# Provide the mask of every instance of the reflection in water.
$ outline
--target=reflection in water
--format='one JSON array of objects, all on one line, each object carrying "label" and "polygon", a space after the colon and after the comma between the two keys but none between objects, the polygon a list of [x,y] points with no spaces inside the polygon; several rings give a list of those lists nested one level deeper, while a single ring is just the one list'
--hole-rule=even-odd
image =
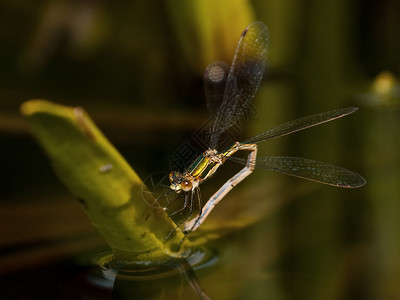
[{"label": "reflection in water", "polygon": [[108,250],[97,253],[91,258],[91,262],[97,265],[90,275],[87,279],[88,281],[99,288],[104,288],[112,290],[113,299],[132,299],[132,296],[139,299],[157,299],[161,298],[174,299],[211,299],[203,289],[194,270],[205,268],[214,264],[217,260],[217,256],[210,249],[202,248],[196,248],[187,258],[174,258],[156,265],[142,262],[126,264],[118,263],[112,261],[112,251]]}]

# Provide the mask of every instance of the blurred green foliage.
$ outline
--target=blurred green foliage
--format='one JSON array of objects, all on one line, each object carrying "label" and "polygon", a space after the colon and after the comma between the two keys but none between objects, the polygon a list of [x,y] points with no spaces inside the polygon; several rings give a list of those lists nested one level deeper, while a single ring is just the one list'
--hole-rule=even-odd
[{"label": "blurred green foliage", "polygon": [[[115,261],[132,263],[136,262],[153,263],[169,259],[173,254],[178,253],[180,243],[184,237],[183,233],[179,230],[168,239],[164,239],[176,226],[163,209],[154,205],[148,205],[156,201],[149,196],[146,203],[143,198],[144,185],[138,176],[96,126],[84,110],[79,107],[68,107],[41,100],[32,100],[24,103],[21,108],[21,112],[27,119],[33,134],[48,156],[55,171],[60,179],[78,200],[93,224],[102,235],[112,249]],[[189,242],[186,238],[182,244],[181,250],[188,246]]]}]

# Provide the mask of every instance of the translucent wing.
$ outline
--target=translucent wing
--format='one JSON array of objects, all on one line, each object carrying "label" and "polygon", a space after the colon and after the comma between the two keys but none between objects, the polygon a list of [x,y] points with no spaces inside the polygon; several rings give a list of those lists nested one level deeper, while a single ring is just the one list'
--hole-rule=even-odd
[{"label": "translucent wing", "polygon": [[204,84],[206,100],[207,108],[210,115],[215,119],[222,102],[229,71],[231,65],[221,61],[217,61],[210,64],[206,69],[204,75]]},{"label": "translucent wing", "polygon": [[[258,158],[256,160],[256,167],[258,167],[279,172],[285,174],[310,180],[338,187],[347,188],[357,188],[362,186],[367,182],[362,176],[358,174],[343,168],[326,163],[297,157],[271,156]],[[232,157],[231,160],[244,164],[247,162],[245,159]]]},{"label": "translucent wing", "polygon": [[310,127],[314,126],[337,119],[352,113],[359,109],[356,107],[350,107],[348,108],[338,109],[305,117],[290,121],[281,125],[272,128],[243,142],[246,143],[250,143],[254,144],[274,138],[300,131]]},{"label": "translucent wing", "polygon": [[230,69],[225,88],[223,100],[217,115],[211,129],[211,133],[210,148],[215,149],[217,145],[220,134],[228,129],[241,119],[245,118],[251,109],[251,102],[257,90],[264,73],[267,58],[268,36],[268,31],[266,26],[260,22],[256,22],[249,25],[243,32],[240,38],[232,64]]}]

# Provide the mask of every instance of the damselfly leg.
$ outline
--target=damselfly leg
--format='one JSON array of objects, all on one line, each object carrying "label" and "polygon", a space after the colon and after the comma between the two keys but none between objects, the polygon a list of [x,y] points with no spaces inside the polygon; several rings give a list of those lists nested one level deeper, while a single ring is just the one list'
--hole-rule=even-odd
[{"label": "damselfly leg", "polygon": [[[193,216],[193,215],[195,208],[195,203],[194,198],[196,197],[197,198],[197,202],[199,213],[200,216],[202,213],[202,206],[200,190],[198,187],[193,190],[189,192],[185,192],[185,202],[184,207],[174,211],[173,213],[168,216],[172,217],[178,213],[182,213],[189,206],[189,210],[187,214],[184,218],[183,220],[177,220],[176,223],[176,227],[172,229],[169,233],[165,238],[166,239],[167,239],[171,236],[173,232],[179,228],[181,226],[187,223]],[[179,245],[183,242],[182,238]],[[189,197],[191,199],[188,201]],[[185,236],[186,238],[186,233]]]}]

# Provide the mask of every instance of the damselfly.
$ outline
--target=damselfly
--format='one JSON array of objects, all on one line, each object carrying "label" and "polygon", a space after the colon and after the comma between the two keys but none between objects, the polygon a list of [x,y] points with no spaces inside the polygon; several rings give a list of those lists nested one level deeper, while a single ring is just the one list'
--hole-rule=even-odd
[{"label": "damselfly", "polygon": [[[248,26],[243,32],[240,38],[233,61],[231,66],[222,62],[216,62],[207,67],[204,75],[207,104],[213,118],[210,130],[209,148],[195,159],[184,172],[172,171],[169,175],[170,185],[168,195],[172,194],[183,197],[184,202],[181,208],[171,213],[171,217],[189,207],[189,213],[185,220],[178,225],[176,229],[183,225],[184,232],[190,232],[195,230],[201,225],[212,210],[226,195],[235,186],[243,180],[257,167],[311,180],[334,186],[346,188],[355,188],[363,186],[366,182],[361,175],[333,165],[303,158],[277,156],[257,157],[257,144],[271,139],[289,134],[339,118],[355,112],[358,108],[352,107],[329,111],[294,120],[275,127],[259,134],[243,142],[236,142],[226,147],[221,151],[216,150],[222,134],[246,116],[251,108],[250,104],[257,90],[265,69],[266,63],[268,40],[268,32],[266,26],[260,22],[255,22]],[[243,164],[244,168],[231,178],[203,205],[201,201],[199,186],[204,181],[211,177],[227,159]],[[247,159],[232,157],[237,151],[248,151]],[[194,206],[198,206],[198,214],[193,216]]]}]

